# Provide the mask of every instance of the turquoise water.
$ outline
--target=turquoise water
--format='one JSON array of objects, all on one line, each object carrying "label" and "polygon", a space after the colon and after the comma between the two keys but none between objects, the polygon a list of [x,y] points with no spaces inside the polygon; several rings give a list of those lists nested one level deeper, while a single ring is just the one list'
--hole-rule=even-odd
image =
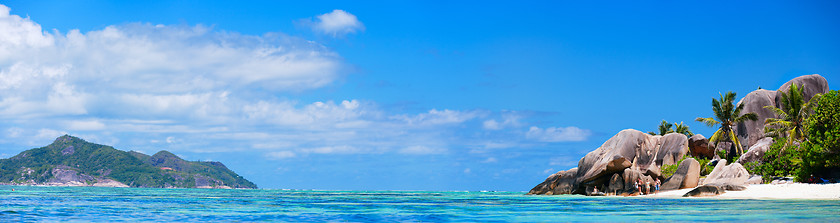
[{"label": "turquoise water", "polygon": [[0,221],[92,221],[109,222],[120,221],[205,222],[270,221],[293,222],[309,221],[392,222],[485,222],[632,221],[733,221],[737,220],[760,221],[809,221],[840,222],[840,200],[757,200],[641,198],[562,196],[530,196],[509,192],[405,192],[383,191],[310,191],[264,190],[186,189],[109,188],[71,187],[0,186]]}]

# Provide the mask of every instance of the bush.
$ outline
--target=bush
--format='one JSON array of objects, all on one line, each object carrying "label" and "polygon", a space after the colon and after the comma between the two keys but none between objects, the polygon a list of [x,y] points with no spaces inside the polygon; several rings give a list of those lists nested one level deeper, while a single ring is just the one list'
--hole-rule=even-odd
[{"label": "bush", "polygon": [[661,168],[661,174],[663,178],[667,178],[671,177],[675,173],[678,168],[680,163],[682,163],[685,159],[689,158],[693,158],[699,162],[700,166],[700,176],[704,176],[709,174],[713,168],[708,166],[708,163],[711,161],[708,159],[702,159],[697,157],[693,157],[689,154],[684,155],[675,165],[663,165]]},{"label": "bush", "polygon": [[678,169],[678,165],[663,165],[661,169],[661,176],[666,179],[670,178],[675,172]]},{"label": "bush", "polygon": [[699,162],[700,166],[700,176],[705,176],[709,174],[713,169],[715,167],[711,167],[707,165],[710,163],[710,160],[706,158],[702,158],[692,157]]},{"label": "bush", "polygon": [[786,140],[782,138],[776,138],[775,141],[765,153],[762,158],[760,163],[754,164],[749,164],[745,167],[752,173],[762,175],[763,180],[766,182],[770,181],[773,177],[784,177],[794,175],[798,175],[798,171],[800,170],[802,161],[798,145],[786,145]]},{"label": "bush", "polygon": [[803,180],[813,177],[831,177],[830,170],[840,168],[840,92],[833,90],[821,97],[813,114],[805,123],[806,140],[801,147],[801,156],[803,161],[801,168],[797,173],[798,179]]}]

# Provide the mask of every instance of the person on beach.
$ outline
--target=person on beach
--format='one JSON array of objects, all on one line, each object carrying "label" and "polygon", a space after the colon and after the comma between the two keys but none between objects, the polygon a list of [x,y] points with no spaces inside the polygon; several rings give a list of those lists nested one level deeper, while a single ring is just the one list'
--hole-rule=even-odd
[{"label": "person on beach", "polygon": [[639,187],[638,181],[634,181],[634,187],[638,192],[639,190],[640,192]]},{"label": "person on beach", "polygon": [[650,183],[652,183],[648,180],[645,180],[645,187],[646,193],[644,194],[650,194]]},{"label": "person on beach", "polygon": [[658,193],[660,190],[661,181],[657,178],[655,182],[655,193]]}]

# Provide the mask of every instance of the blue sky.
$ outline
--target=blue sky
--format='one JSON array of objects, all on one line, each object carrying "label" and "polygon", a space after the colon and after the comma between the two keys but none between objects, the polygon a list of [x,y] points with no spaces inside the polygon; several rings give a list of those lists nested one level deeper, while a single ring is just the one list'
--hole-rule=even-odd
[{"label": "blue sky", "polygon": [[93,142],[149,154],[167,149],[189,160],[217,160],[264,188],[356,190],[489,190],[526,191],[552,173],[574,167],[578,159],[624,128],[653,131],[661,120],[687,123],[695,133],[710,135],[713,131],[693,119],[711,116],[710,99],[730,89],[742,96],[757,88],[775,89],[792,77],[817,73],[827,78],[831,89],[836,89],[840,67],[840,5],[833,1],[687,2],[488,2],[483,4],[422,1],[414,2],[349,2],[313,1],[296,2],[154,1],[3,1],[0,10],[0,155],[7,158],[26,149],[43,146],[62,134],[72,134]]}]

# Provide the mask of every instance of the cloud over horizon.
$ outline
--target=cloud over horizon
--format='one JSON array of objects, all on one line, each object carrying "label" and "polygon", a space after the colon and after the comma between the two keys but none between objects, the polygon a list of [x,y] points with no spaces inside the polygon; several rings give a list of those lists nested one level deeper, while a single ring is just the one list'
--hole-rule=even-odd
[{"label": "cloud over horizon", "polygon": [[[280,33],[245,35],[201,25],[156,25],[145,23],[114,25],[84,33],[73,29],[64,34],[56,30],[48,31],[35,21],[12,14],[7,6],[0,5],[0,50],[0,119],[5,123],[0,142],[22,142],[28,146],[40,146],[58,136],[70,133],[98,143],[128,145],[123,149],[145,150],[162,149],[202,153],[251,151],[262,154],[266,159],[288,159],[313,155],[360,154],[440,155],[473,149],[477,144],[490,149],[533,146],[532,142],[561,142],[586,140],[589,131],[573,127],[532,128],[525,134],[523,115],[508,111],[498,112],[473,109],[430,109],[415,114],[383,109],[374,101],[350,98],[341,100],[324,99],[308,102],[283,97],[287,94],[322,89],[346,75],[345,65],[340,55],[319,43]],[[340,9],[318,16],[314,28],[325,34],[339,36],[364,30],[362,23],[353,15]]]}]

